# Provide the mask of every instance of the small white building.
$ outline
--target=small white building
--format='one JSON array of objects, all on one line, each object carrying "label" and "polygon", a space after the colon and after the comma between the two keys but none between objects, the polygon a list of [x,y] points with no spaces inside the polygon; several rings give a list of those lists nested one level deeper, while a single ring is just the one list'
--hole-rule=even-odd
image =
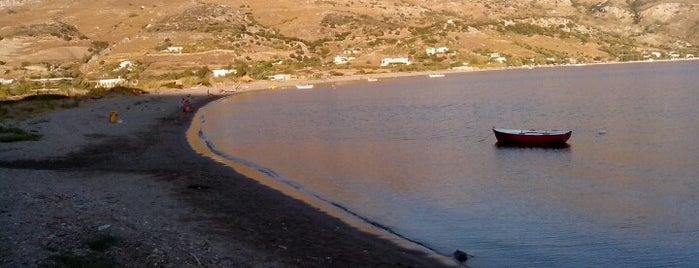
[{"label": "small white building", "polygon": [[409,65],[411,64],[408,58],[385,58],[381,60],[381,66],[388,66],[394,64],[404,64]]},{"label": "small white building", "polygon": [[345,64],[349,63],[350,60],[354,58],[343,56],[335,56],[334,60],[334,64]]},{"label": "small white building", "polygon": [[126,61],[122,61],[119,65],[120,68],[125,68],[134,66],[134,63],[128,60],[124,60]]},{"label": "small white building", "polygon": [[183,47],[179,46],[169,46],[168,48],[167,46],[167,51],[173,53],[182,53],[183,49]]},{"label": "small white building", "polygon": [[127,80],[120,77],[119,78],[113,79],[101,79],[97,81],[96,88],[112,88],[116,86],[125,85],[127,84]]},{"label": "small white building", "polygon": [[446,47],[440,47],[436,48],[432,47],[429,47],[425,50],[427,55],[443,54],[448,52],[450,48]]},{"label": "small white building", "polygon": [[121,69],[125,69],[125,68],[130,70],[135,65],[132,61],[126,60],[121,62],[120,62],[117,68],[116,68],[112,71],[117,71]]},{"label": "small white building", "polygon": [[505,63],[507,61],[506,57],[504,57],[500,56],[500,57],[491,58],[491,61],[499,63]]},{"label": "small white building", "polygon": [[8,85],[14,83],[14,79],[8,79],[0,78],[0,84],[4,85]]},{"label": "small white building", "polygon": [[662,53],[660,52],[655,51],[650,53],[651,55],[652,56],[656,58],[658,58],[662,57]]},{"label": "small white building", "polygon": [[237,73],[237,70],[221,69],[214,69],[216,70],[212,70],[212,76],[215,77],[222,77],[232,73]]},{"label": "small white building", "polygon": [[290,74],[275,74],[277,75],[269,76],[268,79],[271,80],[276,81],[291,80],[291,78],[292,78]]}]

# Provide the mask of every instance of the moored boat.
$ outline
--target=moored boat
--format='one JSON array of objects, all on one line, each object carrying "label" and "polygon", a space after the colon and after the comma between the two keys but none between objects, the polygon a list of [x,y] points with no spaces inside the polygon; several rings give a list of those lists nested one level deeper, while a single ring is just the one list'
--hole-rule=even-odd
[{"label": "moored boat", "polygon": [[445,77],[445,75],[443,74],[429,74],[428,77],[431,78],[438,78]]},{"label": "moored boat", "polygon": [[525,130],[513,129],[493,128],[493,131],[498,142],[498,144],[503,145],[530,146],[564,146],[572,134],[572,130]]}]

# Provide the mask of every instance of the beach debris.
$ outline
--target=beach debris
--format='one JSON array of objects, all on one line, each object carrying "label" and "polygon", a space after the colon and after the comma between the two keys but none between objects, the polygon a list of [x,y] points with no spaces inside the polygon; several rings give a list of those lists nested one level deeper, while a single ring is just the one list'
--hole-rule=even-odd
[{"label": "beach debris", "polygon": [[474,256],[468,254],[465,252],[458,249],[454,251],[453,256],[459,263],[462,263],[468,260],[469,258]]}]

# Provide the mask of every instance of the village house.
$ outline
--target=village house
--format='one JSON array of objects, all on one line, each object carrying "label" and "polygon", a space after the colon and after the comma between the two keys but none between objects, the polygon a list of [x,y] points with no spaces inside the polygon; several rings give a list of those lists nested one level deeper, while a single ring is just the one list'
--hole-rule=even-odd
[{"label": "village house", "polygon": [[404,64],[409,65],[411,64],[408,58],[385,58],[381,60],[381,66],[388,66],[394,64]]},{"label": "village house", "polygon": [[489,54],[490,60],[491,61],[499,63],[503,63],[507,61],[506,57],[500,55],[500,53],[496,52],[494,52]]},{"label": "village house", "polygon": [[349,61],[353,59],[353,57],[337,56],[334,59],[334,64],[345,64],[349,63]]},{"label": "village house", "polygon": [[436,48],[432,47],[429,47],[425,50],[427,55],[443,54],[448,52],[450,48],[446,47],[440,47]]},{"label": "village house", "polygon": [[96,85],[95,88],[112,88],[116,86],[125,85],[127,84],[127,80],[120,77],[119,78],[113,79],[102,79],[98,80]]},{"label": "village house", "polygon": [[8,85],[14,83],[14,79],[8,79],[0,78],[0,84],[4,85]]},{"label": "village house", "polygon": [[126,68],[131,69],[131,68],[136,65],[131,61],[127,60],[120,62],[117,68],[114,69],[114,71],[118,71],[118,70]]},{"label": "village house", "polygon": [[179,46],[169,46],[168,48],[167,46],[167,51],[173,53],[182,53],[183,49],[183,47]]},{"label": "village house", "polygon": [[268,79],[271,80],[276,81],[291,80],[291,78],[292,78],[290,74],[275,74],[277,75],[269,76]]},{"label": "village house", "polygon": [[216,70],[212,70],[212,76],[215,77],[222,77],[232,73],[234,74],[237,73],[237,70],[221,69],[214,69]]}]

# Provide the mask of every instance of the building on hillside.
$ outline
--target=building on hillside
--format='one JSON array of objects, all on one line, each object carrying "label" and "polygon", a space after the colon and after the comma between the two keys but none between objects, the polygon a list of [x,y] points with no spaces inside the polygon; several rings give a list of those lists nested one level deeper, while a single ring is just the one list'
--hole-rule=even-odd
[{"label": "building on hillside", "polygon": [[136,65],[131,61],[127,60],[126,60],[119,63],[118,67],[117,67],[112,71],[117,71],[121,69],[125,69],[132,70],[130,69]]},{"label": "building on hillside", "polygon": [[169,46],[168,48],[167,46],[167,51],[173,53],[182,53],[183,49],[183,47],[179,46]]},{"label": "building on hillside", "polygon": [[409,65],[411,64],[408,58],[385,58],[381,60],[381,66],[388,66],[394,64],[404,64]]},{"label": "building on hillside", "polygon": [[268,79],[271,80],[276,81],[291,80],[291,78],[292,78],[290,74],[275,74],[277,75],[269,76]]},{"label": "building on hillside", "polygon": [[237,70],[223,69],[214,69],[216,70],[212,70],[212,76],[215,77],[222,77],[232,73],[234,74],[237,73]]},{"label": "building on hillside", "polygon": [[119,77],[120,78],[110,79],[103,79],[97,80],[97,82],[95,88],[112,88],[118,86],[123,86],[128,84],[126,79]]},{"label": "building on hillside", "polygon": [[352,57],[340,56],[336,56],[334,59],[334,64],[338,65],[341,64],[345,64],[349,63],[352,59],[355,59]]},{"label": "building on hillside", "polygon": [[0,84],[4,85],[8,85],[14,83],[15,80],[13,79],[8,79],[0,78]]},{"label": "building on hillside", "polygon": [[425,50],[427,55],[443,54],[448,52],[450,48],[446,47],[440,47],[436,48],[432,47],[429,47]]}]

